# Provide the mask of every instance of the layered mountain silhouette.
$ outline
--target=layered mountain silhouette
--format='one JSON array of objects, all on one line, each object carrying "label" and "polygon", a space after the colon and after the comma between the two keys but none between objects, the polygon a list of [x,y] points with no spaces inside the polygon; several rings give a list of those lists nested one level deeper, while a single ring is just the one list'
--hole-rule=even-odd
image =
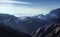
[{"label": "layered mountain silhouette", "polygon": [[[45,26],[41,27],[36,30],[32,32],[33,37],[60,37],[60,8],[53,10],[48,14],[45,16],[48,16],[46,22],[47,20],[48,22],[50,23]],[[45,20],[45,19],[44,18],[44,20]]]},{"label": "layered mountain silhouette", "polygon": [[4,14],[0,14],[0,23],[3,23],[7,25],[5,26],[8,26],[14,29],[14,30],[23,31],[21,32],[32,34],[30,33],[34,32],[39,28],[43,27],[44,29],[44,26],[49,26],[51,24],[56,24],[60,23],[60,8],[53,10],[48,13],[49,14],[44,15],[42,14],[30,17],[26,17],[23,19],[20,17],[16,17],[13,15]]},{"label": "layered mountain silhouette", "polygon": [[23,20],[23,25],[26,25],[23,27],[27,29],[25,30],[29,30],[27,32],[29,31],[30,34],[33,30],[34,31],[40,27],[46,26],[51,24],[55,24],[60,23],[60,8],[56,8],[58,9],[55,9],[49,12],[49,13],[45,15],[41,14],[36,16],[30,17],[26,17],[24,22]]}]

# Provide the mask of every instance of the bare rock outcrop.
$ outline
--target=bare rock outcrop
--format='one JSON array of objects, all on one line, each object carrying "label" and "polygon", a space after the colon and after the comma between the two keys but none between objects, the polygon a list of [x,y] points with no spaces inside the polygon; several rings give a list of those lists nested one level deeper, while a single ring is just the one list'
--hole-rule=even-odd
[{"label": "bare rock outcrop", "polygon": [[37,29],[38,30],[32,33],[33,37],[60,37],[60,24],[53,24],[51,25],[50,25]]}]

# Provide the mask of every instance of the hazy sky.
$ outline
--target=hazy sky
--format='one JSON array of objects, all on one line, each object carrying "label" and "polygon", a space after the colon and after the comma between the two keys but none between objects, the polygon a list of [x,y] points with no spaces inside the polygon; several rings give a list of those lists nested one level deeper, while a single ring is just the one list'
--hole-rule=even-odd
[{"label": "hazy sky", "polygon": [[58,8],[60,8],[60,0],[0,0],[0,13],[11,14],[11,15],[22,16],[31,16],[41,14],[41,13],[46,14],[52,10]]}]

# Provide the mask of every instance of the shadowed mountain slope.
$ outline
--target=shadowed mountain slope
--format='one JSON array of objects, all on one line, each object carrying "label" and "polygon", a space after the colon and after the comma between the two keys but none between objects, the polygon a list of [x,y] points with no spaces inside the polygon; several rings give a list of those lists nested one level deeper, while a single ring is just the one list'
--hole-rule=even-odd
[{"label": "shadowed mountain slope", "polygon": [[60,24],[53,24],[51,25],[50,25],[37,29],[38,30],[32,33],[33,37],[60,37]]},{"label": "shadowed mountain slope", "polygon": [[0,37],[33,37],[31,35],[20,31],[14,29],[10,27],[3,23],[0,23]]}]

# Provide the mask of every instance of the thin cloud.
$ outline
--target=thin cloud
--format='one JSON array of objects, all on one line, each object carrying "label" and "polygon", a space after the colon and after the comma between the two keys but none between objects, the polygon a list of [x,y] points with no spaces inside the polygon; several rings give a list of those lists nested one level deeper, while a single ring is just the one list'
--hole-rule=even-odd
[{"label": "thin cloud", "polygon": [[20,1],[0,1],[0,3],[12,4],[32,4],[32,3]]}]

